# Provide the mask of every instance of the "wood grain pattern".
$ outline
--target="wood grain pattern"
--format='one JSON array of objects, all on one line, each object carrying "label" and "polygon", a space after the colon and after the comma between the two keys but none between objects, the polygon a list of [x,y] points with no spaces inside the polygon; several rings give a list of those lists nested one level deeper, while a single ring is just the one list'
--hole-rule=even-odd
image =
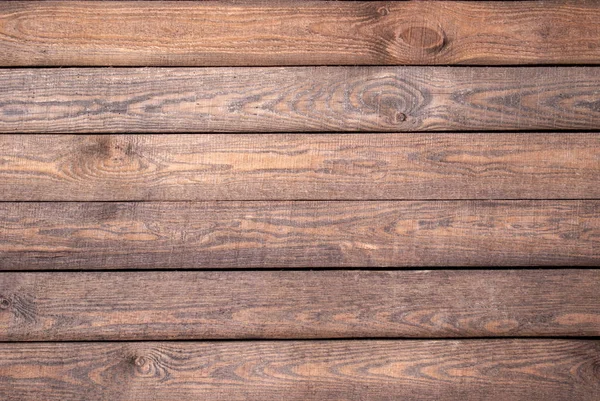
[{"label": "wood grain pattern", "polygon": [[4,273],[0,275],[0,341],[142,340],[272,339],[390,337],[418,337],[423,338],[509,336],[600,336],[600,270],[460,270],[456,271],[303,271],[173,272],[98,272]]},{"label": "wood grain pattern", "polygon": [[0,133],[104,133],[225,132],[412,131],[446,131],[597,129],[600,125],[600,67],[530,67],[526,68],[426,67],[341,67],[222,68],[16,69],[0,69]]},{"label": "wood grain pattern", "polygon": [[0,201],[28,201],[245,200],[476,199],[547,199],[600,198],[600,133],[434,134],[268,134],[92,135],[0,135]]},{"label": "wood grain pattern", "polygon": [[0,269],[21,269],[213,268],[374,267],[439,266],[540,266],[559,265],[600,266],[600,201],[443,201],[267,202],[249,202],[39,203],[0,203]]},{"label": "wood grain pattern", "polygon": [[75,1],[4,1],[0,3],[0,65],[7,66],[206,66],[287,65],[480,64],[553,64],[598,63],[600,59],[600,7],[595,0],[561,1],[527,1],[409,2],[399,1],[377,2],[327,2],[278,0],[246,2],[149,2],[107,1],[101,2]]},{"label": "wood grain pattern", "polygon": [[500,340],[429,341],[396,341],[230,342],[92,343],[5,343],[0,345],[0,394],[5,401],[38,401],[41,393],[46,401],[91,401],[218,400],[241,401],[319,401],[326,400],[347,401],[438,400],[459,401],[596,401],[600,395],[600,342],[588,340]]}]

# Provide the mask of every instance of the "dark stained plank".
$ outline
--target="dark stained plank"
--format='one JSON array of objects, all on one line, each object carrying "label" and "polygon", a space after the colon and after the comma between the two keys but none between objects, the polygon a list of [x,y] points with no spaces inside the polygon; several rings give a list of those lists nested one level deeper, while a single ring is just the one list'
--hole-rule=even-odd
[{"label": "dark stained plank", "polygon": [[143,68],[8,69],[0,70],[0,133],[82,133],[253,132],[384,131],[511,130],[597,129],[600,125],[600,67],[510,67],[488,68],[466,67],[338,67],[242,68]]},{"label": "dark stained plank", "polygon": [[509,336],[600,336],[600,270],[437,270],[433,271],[322,271],[106,272],[0,273],[0,341],[140,340],[270,339],[392,337],[418,337],[423,338]]},{"label": "dark stained plank", "polygon": [[88,135],[0,135],[0,201],[28,201],[244,200],[461,199],[600,199],[600,133],[548,133],[418,134],[270,134]]},{"label": "dark stained plank", "polygon": [[44,401],[152,401],[156,400],[301,401],[345,400],[385,401],[408,400],[431,401],[565,401],[597,401],[600,394],[600,342],[589,340],[430,340],[426,341],[412,340],[378,341],[183,342],[97,343],[5,343],[0,345],[0,394],[5,401],[38,401],[42,393]]},{"label": "dark stained plank", "polygon": [[449,201],[233,202],[134,202],[0,203],[0,268],[5,270],[32,269],[210,268],[374,267],[445,266],[550,266],[557,265],[600,266],[600,200],[559,201]]},{"label": "dark stained plank", "polygon": [[390,1],[386,2],[321,2],[276,0],[247,2],[200,2],[56,1],[4,1],[0,3],[0,65],[7,66],[193,66],[302,65],[463,64],[553,64],[596,63],[600,62],[600,5],[595,0],[561,1],[480,1],[458,2],[435,1],[419,2]]}]

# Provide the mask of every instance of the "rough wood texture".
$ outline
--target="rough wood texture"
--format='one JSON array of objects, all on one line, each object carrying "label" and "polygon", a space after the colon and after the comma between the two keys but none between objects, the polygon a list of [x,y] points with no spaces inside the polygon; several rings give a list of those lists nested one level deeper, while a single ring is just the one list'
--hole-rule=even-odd
[{"label": "rough wood texture", "polygon": [[417,134],[276,134],[102,135],[0,135],[0,201],[21,201],[252,200],[487,199],[547,199],[600,198],[600,134],[591,133],[505,134]]},{"label": "rough wood texture", "polygon": [[0,203],[0,229],[3,235],[0,245],[0,269],[19,269],[220,268],[464,266],[600,265],[600,201],[439,201],[417,202],[390,201],[322,202],[271,202],[47,203]]},{"label": "rough wood texture", "polygon": [[382,131],[475,130],[597,129],[600,125],[600,67],[477,68],[473,67],[299,67],[293,68],[218,68],[25,69],[0,69],[0,133],[218,132]]},{"label": "rough wood texture", "polygon": [[0,284],[0,341],[140,340],[188,339],[270,339],[392,337],[578,336],[600,336],[600,270],[498,271],[469,270],[465,271],[304,271],[174,272],[2,273]]},{"label": "rough wood texture", "polygon": [[0,3],[0,66],[107,66],[218,66],[273,65],[448,64],[489,64],[596,63],[600,60],[600,5],[594,0],[560,1],[384,2],[303,2],[278,0],[274,1],[228,3],[208,2],[112,2],[66,1],[58,2],[4,1]]},{"label": "rough wood texture", "polygon": [[45,401],[152,401],[156,400],[301,401],[345,400],[388,401],[404,400],[435,401],[598,401],[600,393],[600,342],[588,340],[490,340],[432,341],[405,340],[401,341],[223,342],[100,343],[5,343],[0,345],[0,393],[5,401],[38,401],[42,393]]}]

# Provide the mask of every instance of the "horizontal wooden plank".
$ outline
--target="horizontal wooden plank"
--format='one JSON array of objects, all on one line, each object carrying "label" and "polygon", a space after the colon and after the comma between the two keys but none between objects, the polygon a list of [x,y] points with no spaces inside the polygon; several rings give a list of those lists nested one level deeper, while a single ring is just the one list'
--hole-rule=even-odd
[{"label": "horizontal wooden plank", "polygon": [[28,201],[243,200],[493,199],[600,199],[600,133],[570,133],[408,134],[269,134],[89,135],[0,135],[0,201]]},{"label": "horizontal wooden plank", "polygon": [[242,68],[138,68],[100,69],[96,68],[46,69],[0,69],[0,133],[96,133],[235,132],[402,131],[446,131],[597,129],[600,125],[600,67],[510,67],[488,68],[466,67],[336,67]]},{"label": "horizontal wooden plank", "polygon": [[403,400],[494,401],[597,401],[600,394],[600,342],[589,340],[504,340],[422,341],[416,340],[379,341],[240,342],[153,342],[131,343],[5,343],[0,345],[0,393],[6,401],[38,401],[41,393],[46,401],[102,401],[107,400],[126,401],[168,400],[289,401],[356,400],[381,401]]},{"label": "horizontal wooden plank", "polygon": [[414,64],[553,64],[598,63],[600,59],[600,5],[595,0],[561,1],[535,1],[409,2],[399,1],[377,2],[361,1],[327,2],[279,0],[246,2],[155,2],[107,1],[101,2],[75,1],[1,1],[0,6],[0,66],[108,66],[193,66]]},{"label": "horizontal wooden plank", "polygon": [[574,201],[442,201],[240,202],[188,202],[98,203],[94,202],[42,203],[0,203],[0,255],[0,269],[108,269],[131,268],[238,268],[456,266],[542,266],[557,265],[600,266],[600,200]]},{"label": "horizontal wooden plank", "polygon": [[100,272],[0,273],[0,341],[143,340],[181,339],[190,340],[225,339],[378,338],[416,337],[423,338],[507,336],[600,336],[600,270],[439,270],[435,271],[332,271]]}]

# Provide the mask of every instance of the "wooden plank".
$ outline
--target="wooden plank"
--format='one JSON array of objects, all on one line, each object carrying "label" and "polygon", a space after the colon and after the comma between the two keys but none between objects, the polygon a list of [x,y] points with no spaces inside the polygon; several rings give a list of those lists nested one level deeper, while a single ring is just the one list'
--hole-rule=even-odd
[{"label": "wooden plank", "polygon": [[243,200],[480,199],[600,199],[600,133],[552,133],[420,134],[253,134],[105,135],[6,135],[0,136],[0,201],[30,201]]},{"label": "wooden plank", "polygon": [[597,63],[600,59],[600,5],[595,0],[561,1],[543,1],[395,2],[327,2],[280,0],[236,3],[222,2],[52,1],[4,1],[0,3],[0,66],[205,66],[288,65],[477,64],[552,64]]},{"label": "wooden plank", "polygon": [[240,342],[158,342],[126,343],[5,343],[0,345],[0,393],[6,401],[38,401],[41,393],[46,401],[101,401],[194,400],[263,401],[287,400],[294,401],[350,400],[387,401],[403,400],[494,401],[597,401],[600,394],[600,342],[590,340],[505,340],[421,341],[417,340],[379,341]]},{"label": "wooden plank", "polygon": [[228,132],[383,131],[512,130],[597,129],[600,125],[600,67],[516,67],[486,68],[464,67],[285,67],[279,68],[216,68],[22,69],[0,69],[0,133],[101,133]]},{"label": "wooden plank", "polygon": [[214,268],[371,267],[446,266],[550,266],[555,265],[600,266],[600,200],[573,201],[449,201],[231,202],[55,203],[0,203],[0,269],[24,269]]},{"label": "wooden plank", "polygon": [[95,272],[0,273],[0,341],[160,340],[169,339],[201,340],[214,339],[283,339],[390,337],[418,337],[422,338],[512,336],[600,336],[600,270],[454,270],[448,271],[337,271]]}]

